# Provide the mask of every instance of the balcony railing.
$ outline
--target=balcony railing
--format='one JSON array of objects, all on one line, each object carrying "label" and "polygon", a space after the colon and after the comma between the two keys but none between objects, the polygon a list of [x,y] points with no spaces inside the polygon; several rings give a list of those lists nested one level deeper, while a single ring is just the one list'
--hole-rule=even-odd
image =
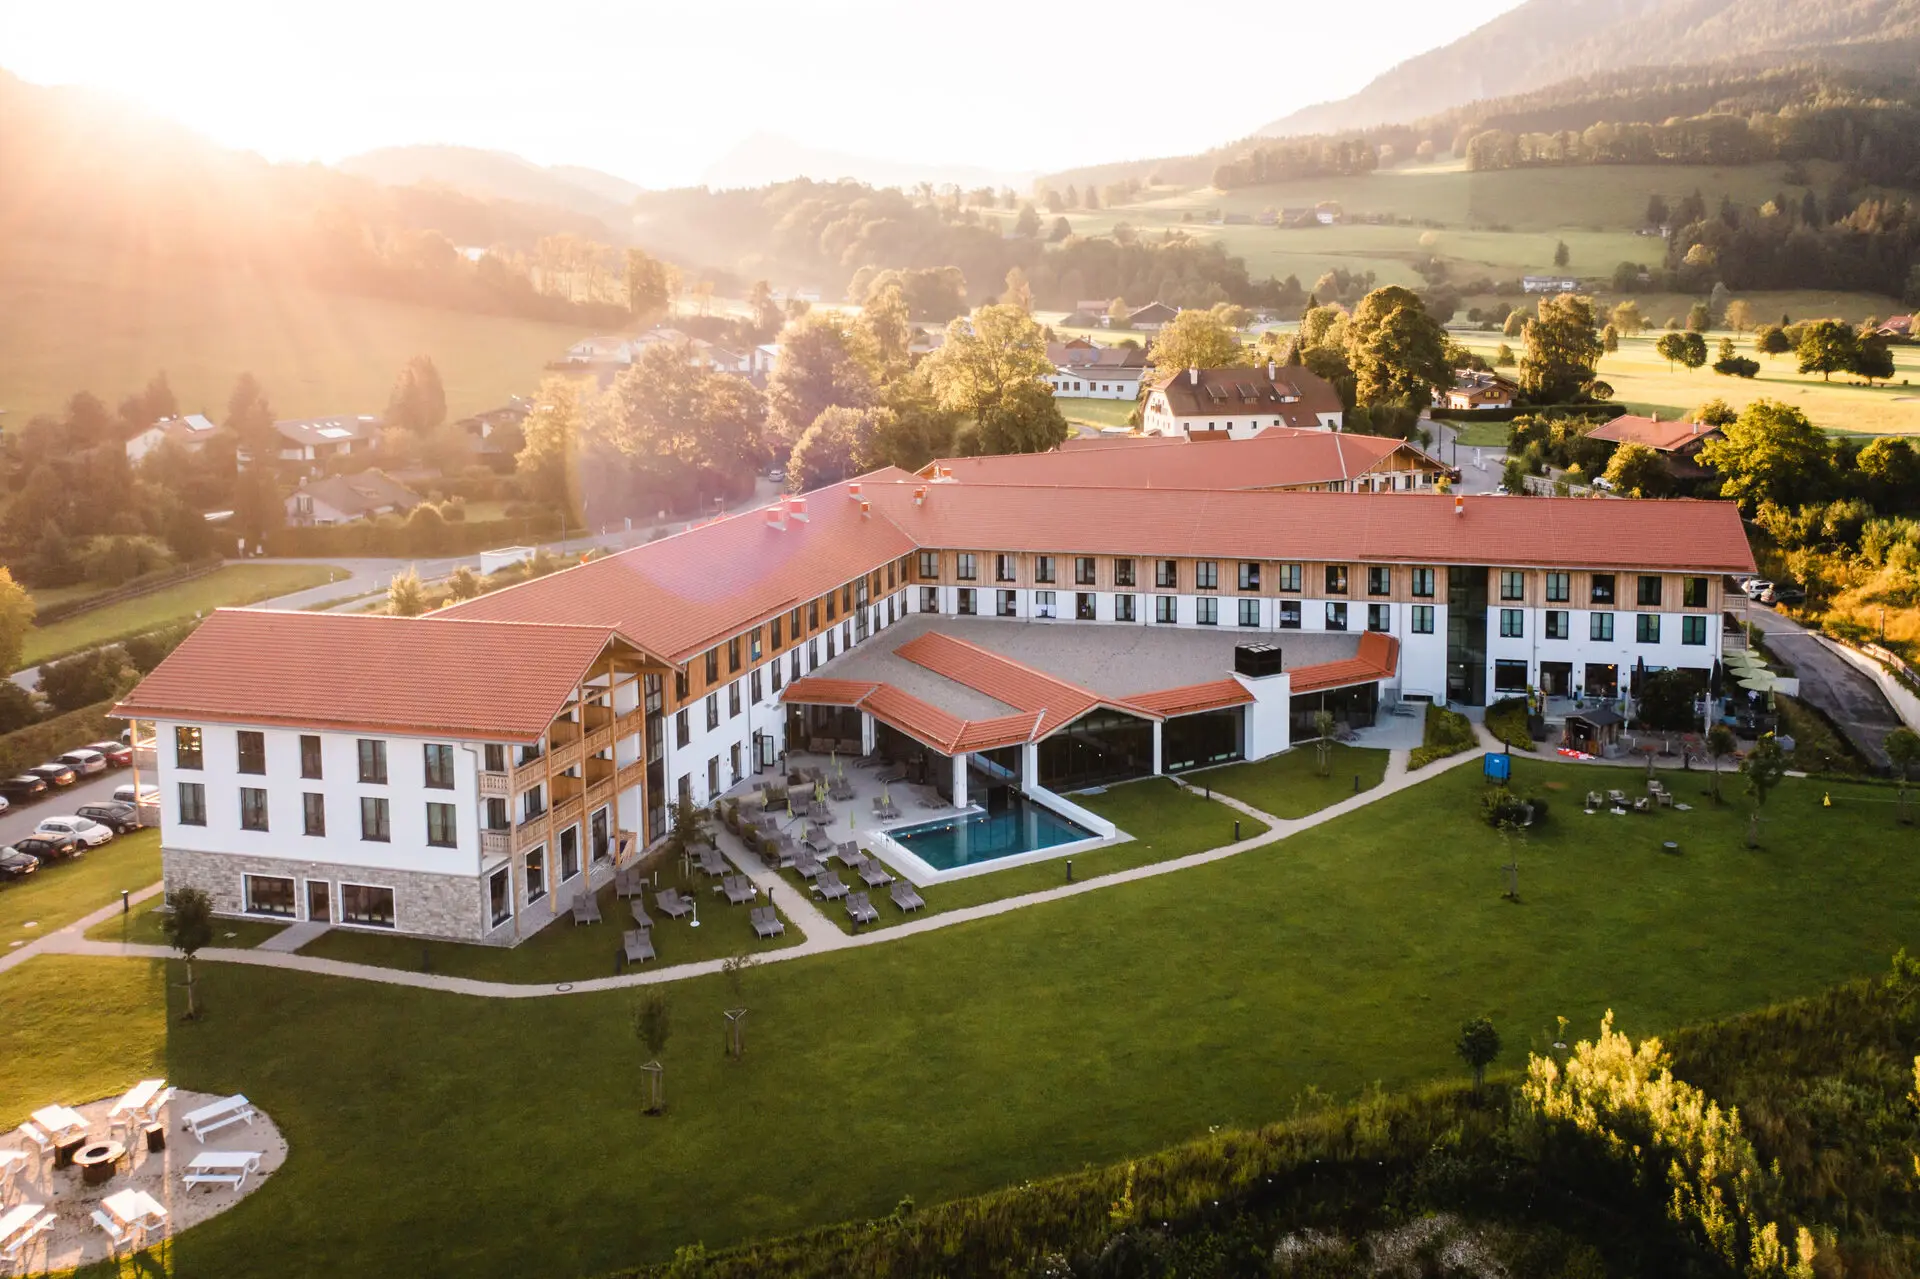
[{"label": "balcony railing", "polygon": [[514,841],[513,831],[483,829],[481,833],[481,850],[483,858],[491,859],[508,855]]},{"label": "balcony railing", "polygon": [[511,789],[510,777],[506,774],[482,772],[479,776],[478,791],[482,798],[509,797]]}]

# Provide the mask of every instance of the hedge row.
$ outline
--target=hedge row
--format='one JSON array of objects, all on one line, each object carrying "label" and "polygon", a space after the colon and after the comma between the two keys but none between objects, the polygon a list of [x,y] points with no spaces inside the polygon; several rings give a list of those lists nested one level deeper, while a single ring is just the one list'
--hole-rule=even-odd
[{"label": "hedge row", "polygon": [[1617,416],[1625,411],[1623,407],[1611,402],[1533,405],[1523,404],[1508,408],[1493,408],[1460,410],[1435,407],[1430,410],[1430,417],[1435,420],[1462,422],[1486,422],[1509,421],[1523,415],[1556,414]]},{"label": "hedge row", "polygon": [[1511,697],[1497,701],[1488,707],[1485,716],[1486,726],[1492,734],[1513,748],[1530,751],[1535,745],[1528,723],[1528,705],[1525,697]]},{"label": "hedge row", "polygon": [[83,746],[89,742],[116,739],[125,727],[125,721],[107,715],[114,701],[108,700],[48,719],[0,737],[0,773],[9,776],[54,759],[63,752]]},{"label": "hedge row", "polygon": [[423,527],[398,521],[359,522],[321,527],[291,527],[269,531],[264,542],[267,554],[278,557],[316,558],[361,556],[459,555],[560,536],[562,528],[561,516],[552,513],[518,518],[477,521],[437,522]]},{"label": "hedge row", "polygon": [[1408,766],[1410,771],[1418,769],[1431,762],[1477,746],[1479,741],[1467,716],[1431,703],[1426,709],[1423,745],[1410,753]]}]

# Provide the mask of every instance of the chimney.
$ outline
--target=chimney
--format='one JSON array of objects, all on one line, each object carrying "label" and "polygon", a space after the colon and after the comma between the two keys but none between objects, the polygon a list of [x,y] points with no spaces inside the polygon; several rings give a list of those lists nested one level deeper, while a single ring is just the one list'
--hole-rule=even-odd
[{"label": "chimney", "polygon": [[863,518],[870,518],[872,506],[870,501],[865,499],[861,499],[859,505],[860,512]]},{"label": "chimney", "polygon": [[1277,379],[1277,364],[1270,359],[1267,365],[1267,374],[1271,382]]},{"label": "chimney", "polygon": [[861,485],[859,481],[854,481],[849,483],[847,489],[849,496],[856,499],[860,497],[861,491]]},{"label": "chimney", "polygon": [[1197,367],[1190,367],[1187,369],[1189,378],[1190,385],[1197,385],[1199,376],[1199,371]]},{"label": "chimney", "polygon": [[1457,517],[1464,516],[1465,511],[1464,502],[1464,496],[1460,495],[1455,495],[1454,504],[1454,512]]},{"label": "chimney", "polygon": [[916,506],[920,506],[924,505],[928,491],[926,486],[922,485],[915,488],[913,500]]},{"label": "chimney", "polygon": [[771,529],[784,531],[786,527],[785,507],[777,504],[765,509],[765,518],[767,526]]},{"label": "chimney", "polygon": [[807,499],[803,496],[792,496],[787,499],[787,512],[795,522],[806,522],[808,518],[807,513]]}]

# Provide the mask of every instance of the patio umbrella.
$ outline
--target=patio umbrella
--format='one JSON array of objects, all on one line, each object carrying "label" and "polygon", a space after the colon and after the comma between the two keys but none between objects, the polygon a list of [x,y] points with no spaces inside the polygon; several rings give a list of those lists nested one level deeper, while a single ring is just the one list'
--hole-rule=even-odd
[{"label": "patio umbrella", "polygon": [[1768,693],[1778,691],[1781,686],[1780,678],[1772,672],[1761,669],[1746,675],[1739,680],[1740,686],[1750,691]]}]

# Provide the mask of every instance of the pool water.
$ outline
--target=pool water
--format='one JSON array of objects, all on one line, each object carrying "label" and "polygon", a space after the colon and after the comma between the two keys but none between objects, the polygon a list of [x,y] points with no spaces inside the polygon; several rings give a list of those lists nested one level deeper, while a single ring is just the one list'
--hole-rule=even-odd
[{"label": "pool water", "polygon": [[1097,834],[1015,793],[1005,810],[927,823],[887,832],[888,836],[936,870],[945,871],[1094,838]]}]

